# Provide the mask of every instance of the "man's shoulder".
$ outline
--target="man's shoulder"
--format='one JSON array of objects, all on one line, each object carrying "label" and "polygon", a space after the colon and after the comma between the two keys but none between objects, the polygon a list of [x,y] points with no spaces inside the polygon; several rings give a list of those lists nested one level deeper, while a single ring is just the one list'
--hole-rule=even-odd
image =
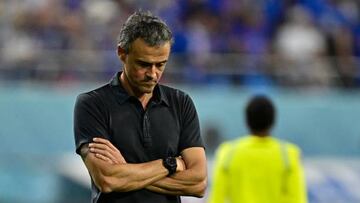
[{"label": "man's shoulder", "polygon": [[297,153],[295,154],[301,153],[301,148],[296,144],[289,141],[284,140],[280,139],[276,139],[276,141],[280,144],[284,144],[289,152],[292,153]]},{"label": "man's shoulder", "polygon": [[218,148],[218,151],[222,151],[224,153],[228,151],[231,151],[236,145],[236,144],[240,142],[240,139],[230,139],[232,140],[228,140],[221,143]]},{"label": "man's shoulder", "polygon": [[300,151],[302,151],[300,147],[294,143],[288,142],[287,145],[290,152],[298,154],[302,152]]},{"label": "man's shoulder", "polygon": [[108,95],[110,88],[109,84],[105,84],[103,85],[98,87],[94,89],[80,93],[77,97],[77,101],[80,102],[89,102],[93,101],[98,100],[107,95]]}]

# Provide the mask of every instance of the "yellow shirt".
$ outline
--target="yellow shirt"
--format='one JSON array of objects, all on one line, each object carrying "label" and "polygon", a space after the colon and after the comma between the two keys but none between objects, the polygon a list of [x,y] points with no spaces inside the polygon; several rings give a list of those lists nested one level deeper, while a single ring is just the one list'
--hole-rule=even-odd
[{"label": "yellow shirt", "polygon": [[221,144],[216,153],[212,183],[208,203],[223,203],[227,202],[234,203],[307,203],[307,198],[303,167],[301,163],[301,150],[295,145],[290,143],[286,143],[269,136],[265,137],[247,136],[234,141]]}]

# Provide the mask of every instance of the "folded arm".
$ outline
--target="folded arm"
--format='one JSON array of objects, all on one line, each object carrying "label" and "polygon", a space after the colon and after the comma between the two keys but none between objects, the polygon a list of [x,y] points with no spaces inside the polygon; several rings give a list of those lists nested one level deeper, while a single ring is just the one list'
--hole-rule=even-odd
[{"label": "folded arm", "polygon": [[146,187],[146,189],[156,192],[165,194],[176,195],[183,195],[201,197],[204,195],[207,184],[206,159],[204,149],[201,147],[193,147],[184,150],[181,154],[183,160],[184,160],[186,170],[180,171],[169,177],[162,178],[162,179],[155,182]]},{"label": "folded arm", "polygon": [[[115,191],[124,192],[141,189],[167,176],[168,172],[167,170],[163,165],[161,159],[149,162],[136,164],[131,164],[127,163],[117,148],[112,145],[109,141],[100,138],[96,138],[95,143],[91,143],[88,145],[83,145],[81,152],[84,162],[95,184],[99,189],[101,191],[105,193]],[[177,169],[178,171],[183,170],[180,159],[179,161],[178,160],[179,165]]]},{"label": "folded arm", "polygon": [[[175,195],[183,195],[201,197],[204,195],[207,184],[206,158],[204,149],[201,147],[194,147],[183,150],[181,154],[181,158],[177,157],[177,172],[171,176],[167,177],[168,172],[162,164],[162,160],[158,160],[139,164],[126,164],[126,162],[119,151],[108,141],[103,139],[98,139],[98,144],[90,143],[90,153],[88,155],[94,163],[99,163],[103,165],[108,165],[105,167],[99,167],[103,170],[99,172],[94,170],[94,175],[101,174],[99,180],[113,179],[109,184],[105,184],[105,186],[110,184],[109,191],[127,191],[137,189],[145,188],[151,191],[164,194]],[[107,176],[101,175],[105,168],[105,172],[110,172]],[[95,177],[93,177],[95,183],[100,189],[101,184],[97,184],[95,181]],[[123,181],[129,185],[125,185],[119,184],[123,182]],[[116,183],[123,187],[116,186]]]}]

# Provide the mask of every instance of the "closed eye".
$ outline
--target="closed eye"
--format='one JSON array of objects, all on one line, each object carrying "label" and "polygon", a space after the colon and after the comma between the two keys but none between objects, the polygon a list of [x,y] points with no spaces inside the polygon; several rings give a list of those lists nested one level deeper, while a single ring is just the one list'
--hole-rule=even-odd
[{"label": "closed eye", "polygon": [[154,64],[156,68],[160,70],[162,70],[165,66],[167,61],[162,61],[158,63],[151,63],[139,60],[136,60],[136,64],[143,68],[149,68],[153,66]]},{"label": "closed eye", "polygon": [[162,63],[157,63],[155,64],[158,69],[163,69],[165,67],[166,63],[167,62],[160,62]]},{"label": "closed eye", "polygon": [[136,63],[140,66],[146,68],[147,67],[151,67],[152,65],[152,63],[150,63],[138,60]]}]

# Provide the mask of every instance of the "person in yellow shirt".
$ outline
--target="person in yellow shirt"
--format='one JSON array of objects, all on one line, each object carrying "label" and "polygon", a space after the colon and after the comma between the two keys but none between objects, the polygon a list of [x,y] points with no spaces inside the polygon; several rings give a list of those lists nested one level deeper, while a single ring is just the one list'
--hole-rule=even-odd
[{"label": "person in yellow shirt", "polygon": [[271,136],[270,132],[275,121],[275,108],[270,99],[265,96],[257,95],[250,100],[246,107],[246,121],[251,135],[238,138],[235,140],[222,143],[216,151],[211,188],[209,196],[208,203],[307,203],[307,194],[303,167],[301,161],[301,149],[294,144],[277,139]]}]

